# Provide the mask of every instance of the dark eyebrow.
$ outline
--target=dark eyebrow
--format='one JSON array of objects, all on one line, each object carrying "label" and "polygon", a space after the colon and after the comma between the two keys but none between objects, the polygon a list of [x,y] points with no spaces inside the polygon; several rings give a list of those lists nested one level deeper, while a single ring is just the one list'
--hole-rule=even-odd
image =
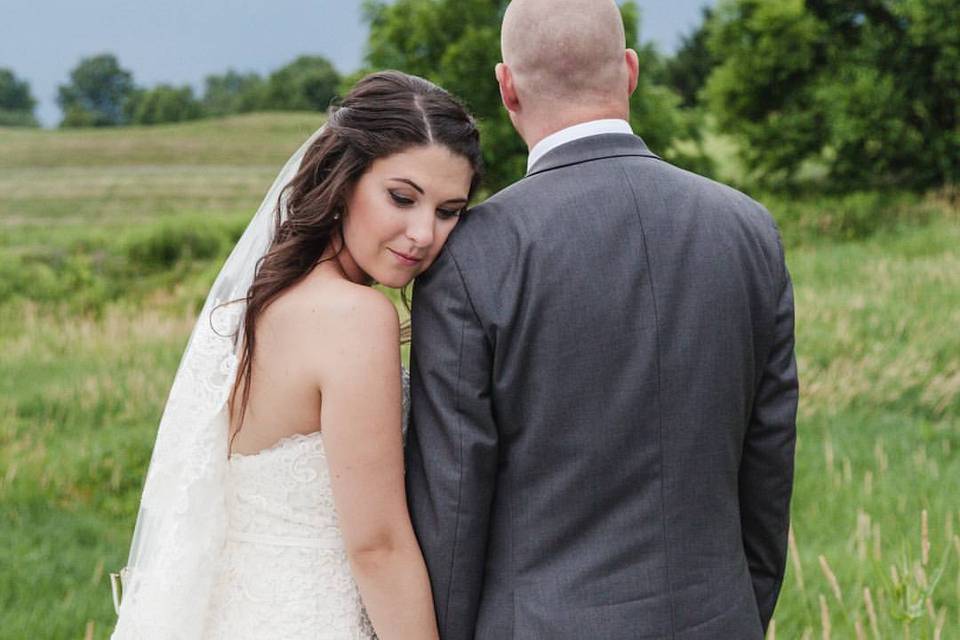
[{"label": "dark eyebrow", "polygon": [[404,178],[398,178],[390,178],[393,180],[405,183],[409,185],[419,192],[422,196],[425,194],[424,190],[418,185],[414,182],[408,179]]}]

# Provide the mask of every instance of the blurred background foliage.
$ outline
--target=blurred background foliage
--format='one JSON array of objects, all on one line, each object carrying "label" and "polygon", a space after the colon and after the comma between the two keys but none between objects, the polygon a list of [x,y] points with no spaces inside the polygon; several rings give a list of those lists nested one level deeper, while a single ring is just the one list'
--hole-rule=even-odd
[{"label": "blurred background foliage", "polygon": [[954,0],[855,1],[803,0],[723,2],[708,23],[708,46],[718,63],[706,81],[705,96],[721,130],[734,135],[741,142],[748,168],[772,185],[793,183],[805,162],[823,166],[828,184],[835,189],[896,186],[922,188],[956,182],[960,174],[960,25],[960,4]]}]

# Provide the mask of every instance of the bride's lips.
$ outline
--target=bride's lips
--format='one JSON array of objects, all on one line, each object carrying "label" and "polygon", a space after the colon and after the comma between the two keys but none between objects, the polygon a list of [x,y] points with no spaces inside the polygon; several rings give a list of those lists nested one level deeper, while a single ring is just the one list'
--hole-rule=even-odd
[{"label": "bride's lips", "polygon": [[422,262],[422,258],[416,258],[412,256],[398,252],[388,247],[388,249],[398,260],[402,264],[406,266],[416,266]]}]

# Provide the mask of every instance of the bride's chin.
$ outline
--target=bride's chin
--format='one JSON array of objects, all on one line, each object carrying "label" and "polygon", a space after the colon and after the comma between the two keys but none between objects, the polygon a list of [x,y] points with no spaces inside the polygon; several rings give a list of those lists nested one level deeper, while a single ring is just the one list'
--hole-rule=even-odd
[{"label": "bride's chin", "polygon": [[381,285],[391,289],[401,289],[413,281],[413,277],[394,277],[376,281]]}]

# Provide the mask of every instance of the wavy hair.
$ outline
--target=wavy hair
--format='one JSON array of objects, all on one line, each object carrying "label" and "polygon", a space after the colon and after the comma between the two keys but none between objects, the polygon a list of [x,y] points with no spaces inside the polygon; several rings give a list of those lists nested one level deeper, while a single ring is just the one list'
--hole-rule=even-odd
[{"label": "wavy hair", "polygon": [[304,155],[298,172],[281,193],[276,210],[275,234],[271,245],[258,263],[253,281],[247,293],[243,327],[243,340],[236,381],[230,396],[231,411],[239,404],[236,435],[242,425],[248,403],[257,335],[257,319],[280,294],[304,278],[321,260],[322,255],[339,235],[348,197],[354,186],[375,160],[419,146],[438,144],[468,160],[474,172],[470,190],[471,198],[481,178],[482,162],[478,129],[473,118],[461,103],[449,93],[425,79],[396,71],[385,71],[368,75],[355,84],[339,105],[330,108],[326,126]]}]

